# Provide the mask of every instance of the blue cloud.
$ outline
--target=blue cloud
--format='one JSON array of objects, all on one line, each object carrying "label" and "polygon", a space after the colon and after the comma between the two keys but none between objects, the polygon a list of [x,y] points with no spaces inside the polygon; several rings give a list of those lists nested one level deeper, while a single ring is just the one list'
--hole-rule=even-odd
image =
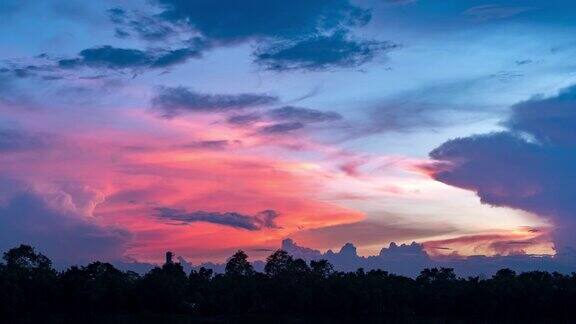
[{"label": "blue cloud", "polygon": [[3,196],[7,199],[7,203],[0,206],[0,249],[5,250],[19,244],[29,244],[43,248],[43,252],[56,260],[57,264],[72,264],[80,262],[89,262],[97,259],[114,260],[121,260],[132,235],[123,229],[98,225],[83,216],[60,210],[47,203],[46,198],[38,193],[26,189],[24,185],[20,183],[9,182],[5,179],[0,179],[0,188],[8,187],[11,192],[8,196],[4,191]]},{"label": "blue cloud", "polygon": [[281,0],[269,0],[265,1],[255,0],[238,1],[234,0],[197,0],[193,1],[181,0],[155,0],[164,10],[160,16],[169,21],[177,23],[186,23],[199,32],[205,37],[214,41],[226,43],[265,38],[290,38],[306,36],[322,31],[365,25],[370,19],[370,12],[352,4],[349,0],[293,0],[289,1]]},{"label": "blue cloud", "polygon": [[256,62],[267,69],[280,71],[296,69],[319,70],[337,67],[341,68],[358,66],[372,59],[377,54],[394,46],[387,42],[352,40],[349,35],[352,28],[366,25],[371,19],[371,12],[354,4],[348,0],[294,0],[290,1],[276,0],[261,1],[253,0],[239,2],[232,0],[198,0],[194,1],[174,0],[155,0],[162,13],[145,15],[127,11],[121,8],[112,8],[108,12],[110,18],[117,26],[116,35],[122,39],[136,33],[140,38],[149,41],[162,41],[171,38],[202,38],[205,44],[205,49],[255,40],[262,48],[255,54]]},{"label": "blue cloud", "polygon": [[576,219],[573,214],[576,209],[576,168],[576,155],[574,151],[576,144],[576,87],[571,87],[550,98],[537,97],[513,106],[511,116],[502,124],[508,128],[503,132],[480,135],[448,141],[429,153],[432,158],[441,161],[448,161],[449,165],[439,164],[434,171],[436,179],[450,185],[472,190],[481,198],[482,202],[496,206],[504,206],[520,209],[553,219],[556,224],[555,241],[557,249],[564,252],[567,247],[576,248],[573,232],[576,227]]},{"label": "blue cloud", "polygon": [[372,60],[375,56],[383,52],[391,50],[398,47],[398,45],[390,42],[364,41],[349,39],[346,32],[340,31],[327,35],[317,35],[297,41],[290,40],[277,42],[263,46],[255,54],[255,62],[268,70],[280,71],[300,69],[313,71],[334,68],[342,68],[357,67]]},{"label": "blue cloud", "polygon": [[58,66],[65,69],[70,69],[85,66],[93,68],[101,68],[114,70],[119,69],[158,68],[163,68],[184,62],[190,58],[197,58],[201,56],[201,50],[194,48],[183,48],[175,50],[146,51],[134,49],[117,48],[107,45],[83,50],[79,53],[78,58],[68,59],[63,59],[58,61]]},{"label": "blue cloud", "polygon": [[163,41],[177,34],[178,32],[177,26],[167,22],[155,15],[146,15],[135,12],[129,12],[122,8],[117,7],[107,10],[110,20],[118,26],[115,30],[117,38],[125,38],[131,36],[131,33],[134,33],[144,40],[149,41]]}]

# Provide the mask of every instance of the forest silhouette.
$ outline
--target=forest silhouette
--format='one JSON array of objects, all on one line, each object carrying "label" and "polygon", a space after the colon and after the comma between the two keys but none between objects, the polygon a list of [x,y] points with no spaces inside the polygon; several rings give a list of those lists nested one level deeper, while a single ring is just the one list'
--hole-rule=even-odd
[{"label": "forest silhouette", "polygon": [[576,273],[570,275],[537,271],[518,273],[504,268],[490,278],[469,277],[460,279],[450,268],[426,268],[415,278],[395,275],[382,270],[343,272],[335,271],[327,260],[305,261],[294,257],[281,249],[268,256],[263,273],[254,270],[245,252],[239,250],[226,262],[225,273],[217,274],[206,268],[194,269],[187,275],[181,264],[173,261],[171,253],[167,253],[165,263],[143,275],[128,271],[122,271],[108,263],[94,262],[84,266],[72,266],[63,271],[55,271],[50,259],[25,244],[5,252],[0,267],[0,322],[13,323],[116,323],[171,322],[176,323],[257,321],[268,322],[345,322],[356,320],[367,322],[401,322],[422,321],[433,323],[459,322],[463,323],[480,322],[568,322],[576,318]]}]

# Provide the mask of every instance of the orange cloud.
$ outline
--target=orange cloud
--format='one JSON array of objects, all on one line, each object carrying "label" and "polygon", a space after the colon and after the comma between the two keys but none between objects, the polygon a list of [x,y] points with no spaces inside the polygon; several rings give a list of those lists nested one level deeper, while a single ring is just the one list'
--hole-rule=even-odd
[{"label": "orange cloud", "polygon": [[507,231],[497,231],[483,234],[467,235],[446,239],[429,241],[424,243],[424,248],[429,255],[439,257],[450,255],[468,256],[477,255],[495,256],[498,255],[503,256],[519,254],[555,255],[554,245],[551,241],[550,232],[550,228],[538,228],[522,227],[515,230]]}]

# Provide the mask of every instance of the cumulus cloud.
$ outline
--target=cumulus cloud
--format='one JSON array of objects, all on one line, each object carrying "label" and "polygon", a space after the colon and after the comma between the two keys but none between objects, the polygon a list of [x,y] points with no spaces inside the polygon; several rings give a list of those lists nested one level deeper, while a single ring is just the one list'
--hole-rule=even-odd
[{"label": "cumulus cloud", "polygon": [[299,245],[291,239],[284,239],[281,247],[293,256],[307,260],[313,260],[326,259],[332,264],[336,270],[345,271],[354,271],[360,267],[366,270],[379,269],[393,273],[410,276],[417,276],[422,269],[429,267],[441,267],[454,268],[457,274],[462,276],[471,275],[490,275],[503,268],[509,268],[519,271],[541,270],[554,271],[560,271],[568,273],[574,269],[574,264],[557,262],[558,260],[548,256],[535,256],[524,254],[499,255],[490,257],[480,256],[463,257],[455,255],[448,255],[441,257],[431,257],[428,253],[426,247],[430,243],[421,243],[399,244],[392,242],[386,247],[382,248],[378,255],[364,256],[358,255],[356,246],[352,243],[346,243],[335,252],[329,249],[326,253]]},{"label": "cumulus cloud", "polygon": [[354,242],[362,246],[372,246],[393,241],[397,241],[418,240],[424,237],[430,237],[438,235],[445,235],[454,232],[456,229],[450,226],[442,226],[426,223],[411,224],[401,222],[392,215],[386,215],[386,222],[381,222],[369,220],[351,223],[341,224],[311,229],[301,231],[293,235],[294,238],[307,244],[313,244],[328,248],[347,242]]},{"label": "cumulus cloud", "polygon": [[3,198],[0,207],[0,250],[6,250],[20,244],[29,244],[37,247],[60,264],[87,262],[95,260],[121,260],[131,238],[130,233],[122,229],[108,226],[103,226],[79,213],[79,208],[69,208],[70,201],[50,194],[45,194],[21,184],[2,179],[0,185]]},{"label": "cumulus cloud", "polygon": [[450,140],[434,150],[429,154],[433,159],[444,162],[428,168],[434,178],[447,184],[475,191],[484,203],[496,206],[504,206],[528,211],[553,220],[556,226],[555,237],[556,248],[560,251],[566,251],[567,246],[575,249],[576,245],[572,234],[576,224],[574,214],[576,207],[575,193],[576,183],[576,155],[574,151],[576,140],[576,87],[569,87],[553,97],[545,98],[540,96],[513,106],[511,115],[503,124],[507,127],[507,131]]},{"label": "cumulus cloud", "polygon": [[184,113],[195,112],[219,112],[243,109],[249,107],[261,106],[274,103],[278,101],[277,97],[266,94],[255,94],[251,93],[237,94],[205,94],[193,91],[185,87],[161,87],[156,95],[152,100],[153,107],[161,112],[164,117],[173,117]]},{"label": "cumulus cloud", "polygon": [[279,215],[279,213],[273,210],[265,210],[260,212],[255,215],[248,215],[235,212],[226,212],[222,213],[218,212],[213,212],[199,211],[187,212],[183,210],[164,207],[155,208],[159,217],[166,220],[176,221],[182,224],[188,224],[198,222],[204,222],[227,226],[251,231],[255,231],[265,229],[274,229],[279,227],[275,224],[275,220]]},{"label": "cumulus cloud", "polygon": [[299,40],[286,40],[264,45],[255,53],[255,62],[268,70],[280,71],[293,70],[297,69],[315,71],[336,68],[346,68],[359,66],[370,61],[377,55],[385,51],[388,51],[398,47],[398,45],[390,42],[367,41],[355,40],[349,38],[346,32],[340,31],[329,35],[315,35],[311,37]]},{"label": "cumulus cloud", "polygon": [[[364,256],[358,255],[356,246],[348,242],[335,252],[329,249],[326,253],[300,245],[292,239],[288,238],[283,240],[280,248],[286,251],[292,256],[306,260],[328,260],[337,271],[355,271],[359,268],[366,270],[383,270],[395,274],[416,277],[423,268],[440,267],[453,268],[458,276],[491,276],[501,269],[506,268],[519,272],[528,271],[557,271],[569,274],[576,269],[573,262],[566,262],[550,256],[536,256],[524,254],[517,254],[493,256],[477,256],[463,257],[456,255],[448,255],[441,257],[432,257],[426,252],[425,245],[421,243],[399,244],[392,242],[387,246],[382,248],[378,255]],[[217,273],[223,273],[225,264],[204,263],[195,268],[202,266],[213,270]],[[253,263],[256,270],[262,268],[262,261],[257,261]],[[251,249],[266,252],[273,249]]]}]

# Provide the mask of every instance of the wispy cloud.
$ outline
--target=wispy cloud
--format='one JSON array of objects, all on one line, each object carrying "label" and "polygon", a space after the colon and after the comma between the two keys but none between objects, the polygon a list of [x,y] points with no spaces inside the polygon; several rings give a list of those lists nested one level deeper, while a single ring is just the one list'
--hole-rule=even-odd
[{"label": "wispy cloud", "polygon": [[222,213],[218,212],[211,212],[201,211],[187,212],[183,210],[163,207],[160,207],[155,209],[158,213],[158,217],[168,220],[177,221],[186,224],[198,222],[204,222],[227,226],[251,231],[255,231],[265,229],[274,229],[278,228],[274,220],[279,216],[279,213],[273,210],[265,210],[260,212],[255,215],[248,215],[235,212],[226,212]]},{"label": "wispy cloud", "polygon": [[184,87],[160,87],[156,95],[152,100],[152,106],[161,112],[164,117],[173,117],[183,113],[200,112],[217,112],[238,110],[246,108],[272,104],[278,101],[277,97],[272,95],[247,93],[241,94],[206,94],[197,92]]}]

